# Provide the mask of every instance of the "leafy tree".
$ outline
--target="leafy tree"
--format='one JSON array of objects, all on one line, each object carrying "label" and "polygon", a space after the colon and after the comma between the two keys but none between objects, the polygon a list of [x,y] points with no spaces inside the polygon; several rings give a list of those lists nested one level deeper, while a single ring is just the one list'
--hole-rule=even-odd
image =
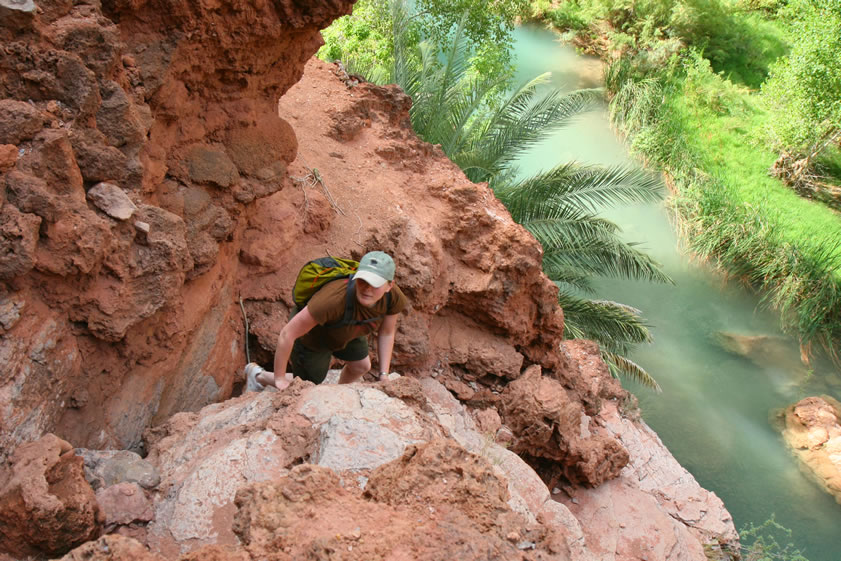
[{"label": "leafy tree", "polygon": [[841,3],[836,0],[792,0],[781,13],[784,19],[790,20],[792,44],[790,54],[777,62],[772,68],[770,76],[761,91],[771,107],[772,117],[770,132],[773,142],[781,149],[811,159],[834,140],[838,139],[841,129]]},{"label": "leafy tree", "polygon": [[643,171],[621,167],[607,168],[569,163],[521,180],[515,163],[522,154],[601,98],[599,90],[581,90],[566,95],[554,90],[542,95],[538,89],[549,80],[547,73],[512,91],[495,109],[484,102],[498,84],[498,79],[472,76],[468,71],[469,51],[460,24],[443,59],[429,43],[422,43],[412,51],[398,33],[395,39],[395,62],[392,76],[414,100],[411,116],[416,133],[425,140],[439,145],[473,182],[486,181],[511,213],[513,218],[529,230],[544,247],[544,271],[559,286],[559,302],[565,311],[566,333],[568,337],[586,337],[598,341],[613,373],[626,375],[659,390],[651,375],[624,356],[634,344],[652,340],[639,311],[616,302],[591,299],[593,277],[608,276],[671,282],[652,259],[620,239],[618,226],[596,215],[599,209],[612,205],[655,200],[662,196],[660,184]]},{"label": "leafy tree", "polygon": [[[464,18],[463,34],[472,46],[471,71],[478,75],[497,75],[510,78],[510,35],[517,17],[528,10],[529,0],[415,0],[410,16],[403,8],[399,31],[404,42],[414,48],[424,39],[435,45],[448,45],[460,23]],[[321,59],[342,61],[363,69],[368,73],[389,73],[394,63],[394,0],[358,0],[351,15],[340,18],[323,32],[325,44],[318,54]]]}]

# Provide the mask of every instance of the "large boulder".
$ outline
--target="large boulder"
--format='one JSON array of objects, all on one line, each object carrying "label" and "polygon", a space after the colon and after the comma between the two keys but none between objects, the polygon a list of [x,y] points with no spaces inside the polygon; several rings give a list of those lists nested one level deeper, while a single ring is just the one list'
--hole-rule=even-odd
[{"label": "large boulder", "polygon": [[[539,478],[516,455],[479,433],[470,414],[434,379],[417,381],[403,376],[378,388],[362,385],[344,386],[311,384],[297,381],[285,392],[253,394],[206,408],[198,414],[181,414],[149,433],[149,460],[158,467],[163,479],[154,494],[155,520],[148,525],[148,541],[154,551],[173,558],[177,552],[212,545],[236,546],[241,541],[253,555],[268,554],[272,547],[292,555],[340,535],[355,534],[376,550],[398,550],[408,543],[419,555],[436,557],[461,538],[484,552],[489,547],[512,548],[508,534],[522,532],[521,541],[548,540],[543,548],[565,552],[574,559],[590,560],[580,542],[582,533],[564,507],[553,502]],[[411,528],[419,515],[429,522],[427,530],[441,539],[416,541],[396,528]],[[281,534],[267,523],[284,516],[282,545],[275,543]],[[552,529],[539,529],[538,521],[553,521]],[[301,462],[313,465],[302,471]]]},{"label": "large boulder", "polygon": [[805,398],[783,410],[778,417],[782,425],[782,434],[786,443],[821,487],[834,496],[837,502],[841,503],[841,402],[830,396],[825,395]]},{"label": "large boulder", "polygon": [[85,479],[82,458],[75,455],[71,445],[49,433],[37,441],[21,445],[11,455],[7,464],[0,468],[0,551],[19,557],[34,555],[60,555],[81,544],[98,536],[101,530],[102,516],[94,492]]},{"label": "large boulder", "polygon": [[545,465],[547,459],[561,470],[563,478],[573,484],[596,486],[616,477],[629,461],[628,451],[586,415],[582,404],[571,396],[558,381],[541,375],[540,368],[534,364],[519,378],[507,386],[502,398],[502,417],[515,434],[511,450]]},{"label": "large boulder", "polygon": [[[516,454],[496,441],[506,433],[493,406],[486,402],[480,411],[468,408],[432,377],[417,379],[404,376],[376,385],[315,385],[297,380],[286,390],[247,395],[191,413],[182,413],[147,433],[150,461],[161,474],[161,484],[152,491],[155,518],[147,526],[146,539],[153,552],[173,560],[183,551],[199,552],[208,547],[245,548],[252,557],[298,558],[310,551],[341,551],[372,558],[406,554],[416,558],[439,558],[452,551],[482,556],[492,549],[509,552],[507,558],[600,561],[606,544],[618,544],[617,551],[632,551],[639,532],[658,531],[678,538],[651,543],[649,559],[703,559],[704,544],[733,543],[737,537],[728,514],[714,494],[705,491],[678,465],[646,425],[622,418],[614,401],[605,404],[597,418],[579,417],[579,421],[633,444],[633,464],[622,470],[616,485],[606,483],[594,489],[564,486],[573,498],[565,504],[552,494],[534,470]],[[637,506],[645,509],[648,525],[639,526]]]}]

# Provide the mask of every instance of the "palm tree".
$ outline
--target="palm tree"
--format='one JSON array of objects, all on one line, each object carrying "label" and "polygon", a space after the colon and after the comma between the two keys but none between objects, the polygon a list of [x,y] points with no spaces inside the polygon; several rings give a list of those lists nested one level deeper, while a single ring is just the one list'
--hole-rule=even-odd
[{"label": "palm tree", "polygon": [[475,182],[486,182],[518,223],[531,232],[544,248],[543,269],[559,288],[559,302],[565,313],[565,337],[592,339],[600,343],[602,355],[614,375],[622,374],[658,391],[660,386],[645,370],[625,357],[635,344],[652,341],[640,311],[616,302],[592,299],[594,292],[592,282],[595,277],[617,277],[662,282],[672,282],[655,261],[619,237],[619,227],[598,215],[599,211],[612,205],[659,200],[662,196],[662,184],[650,175],[636,168],[587,166],[569,162],[524,179],[518,179],[517,158],[602,98],[601,90],[580,90],[567,94],[554,90],[540,95],[539,88],[548,81],[548,73],[531,80],[498,100],[492,97],[507,85],[499,79],[469,75],[469,50],[460,27],[442,58],[435,47],[424,41],[413,50],[406,45],[404,34],[406,10],[398,0],[393,13],[395,62],[392,75],[378,79],[399,84],[414,101],[410,114],[415,133],[428,142],[441,145],[444,152]]}]

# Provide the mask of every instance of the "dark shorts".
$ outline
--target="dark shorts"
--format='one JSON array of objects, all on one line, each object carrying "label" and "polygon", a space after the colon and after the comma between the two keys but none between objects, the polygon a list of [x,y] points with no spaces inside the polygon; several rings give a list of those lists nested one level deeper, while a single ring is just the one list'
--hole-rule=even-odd
[{"label": "dark shorts", "polygon": [[295,376],[319,384],[323,382],[329,368],[332,356],[344,361],[357,361],[368,357],[369,352],[367,338],[363,336],[352,340],[342,349],[334,351],[326,350],[312,350],[296,339],[291,352],[290,359],[291,369]]}]

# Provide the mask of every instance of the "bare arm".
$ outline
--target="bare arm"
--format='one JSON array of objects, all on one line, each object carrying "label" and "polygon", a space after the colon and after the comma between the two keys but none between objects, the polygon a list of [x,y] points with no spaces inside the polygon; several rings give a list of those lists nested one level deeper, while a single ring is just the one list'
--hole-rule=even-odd
[{"label": "bare arm", "polygon": [[378,351],[378,362],[379,372],[387,374],[390,370],[390,366],[398,319],[398,314],[387,315],[379,329],[377,339],[378,343],[377,347]]},{"label": "bare arm", "polygon": [[[287,372],[287,367],[292,348],[295,340],[307,333],[318,324],[314,317],[311,314],[307,306],[294,316],[283,328],[278,336],[274,362],[274,369],[275,375],[277,378],[279,372],[281,377]],[[276,385],[279,380],[276,379]]]}]

